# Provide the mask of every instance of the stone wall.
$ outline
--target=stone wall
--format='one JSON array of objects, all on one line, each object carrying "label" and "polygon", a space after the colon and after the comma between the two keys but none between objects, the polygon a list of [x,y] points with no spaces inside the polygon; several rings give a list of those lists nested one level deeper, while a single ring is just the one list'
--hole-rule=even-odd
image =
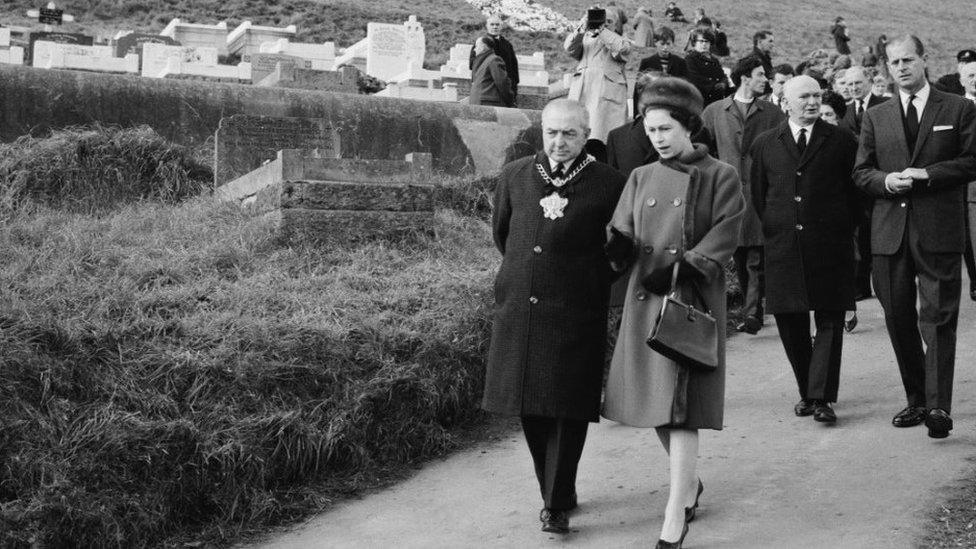
[{"label": "stone wall", "polygon": [[0,66],[0,141],[9,142],[24,134],[43,135],[53,129],[96,122],[126,126],[147,124],[168,139],[188,146],[202,146],[211,141],[221,118],[237,114],[289,117],[326,118],[340,134],[342,158],[400,159],[409,152],[430,152],[435,170],[453,174],[494,175],[505,162],[529,154],[541,147],[540,111],[449,104],[314,91],[168,79],[160,80],[131,76],[37,69],[30,67]]}]

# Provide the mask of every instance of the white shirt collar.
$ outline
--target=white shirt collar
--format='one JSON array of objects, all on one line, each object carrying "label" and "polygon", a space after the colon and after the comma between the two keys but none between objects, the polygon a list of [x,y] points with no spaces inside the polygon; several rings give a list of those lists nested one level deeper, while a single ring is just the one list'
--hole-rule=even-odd
[{"label": "white shirt collar", "polygon": [[794,141],[798,141],[801,128],[802,129],[806,129],[807,140],[808,144],[812,135],[812,131],[814,126],[814,122],[803,126],[795,123],[792,119],[789,119],[788,122]]},{"label": "white shirt collar", "polygon": [[550,172],[555,172],[558,166],[561,164],[563,165],[563,170],[565,173],[568,169],[568,167],[572,165],[573,161],[571,161],[564,163],[555,161],[547,157],[549,164],[550,168]]},{"label": "white shirt collar", "polygon": [[[914,104],[920,120],[929,96],[931,89],[927,81],[920,90],[915,93],[916,98]],[[902,112],[907,112],[909,96],[910,95],[899,88],[898,92],[902,107]]]}]

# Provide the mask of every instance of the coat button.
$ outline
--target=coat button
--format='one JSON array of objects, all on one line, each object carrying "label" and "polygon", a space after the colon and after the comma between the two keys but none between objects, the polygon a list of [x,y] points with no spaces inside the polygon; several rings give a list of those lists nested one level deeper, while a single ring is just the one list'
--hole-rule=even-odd
[{"label": "coat button", "polygon": [[539,247],[538,245],[533,248],[533,252],[536,254],[540,254],[542,253],[542,249],[540,245]]},{"label": "coat button", "polygon": [[680,198],[675,198],[672,203],[676,207],[681,205],[682,203],[682,199]]},{"label": "coat button", "polygon": [[649,254],[653,253],[654,249],[654,247],[649,245],[643,247],[643,251],[647,254]]},{"label": "coat button", "polygon": [[636,294],[636,299],[639,301],[643,301],[647,299],[647,295],[644,292],[640,292]]},{"label": "coat button", "polygon": [[901,204],[900,202],[900,207],[904,208],[907,207],[907,203],[906,202],[902,202]]},{"label": "coat button", "polygon": [[802,201],[802,197],[798,196],[795,196],[794,199],[796,202],[800,202]]},{"label": "coat button", "polygon": [[802,224],[798,224],[794,227],[798,230],[803,230],[803,226]]},{"label": "coat button", "polygon": [[538,298],[534,297],[536,296],[532,296],[528,299],[531,304],[535,304],[538,303]]},{"label": "coat button", "polygon": [[656,202],[657,203],[655,198],[649,198],[646,202],[646,203],[648,207],[652,207],[656,206]]}]

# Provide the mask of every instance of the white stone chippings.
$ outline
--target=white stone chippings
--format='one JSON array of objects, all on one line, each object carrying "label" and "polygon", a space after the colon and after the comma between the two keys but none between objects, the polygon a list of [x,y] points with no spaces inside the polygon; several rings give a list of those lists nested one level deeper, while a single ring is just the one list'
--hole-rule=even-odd
[{"label": "white stone chippings", "polygon": [[576,23],[554,10],[527,0],[465,0],[486,15],[493,14],[502,14],[508,17],[506,22],[509,27],[518,31],[544,31],[565,32],[575,27]]}]

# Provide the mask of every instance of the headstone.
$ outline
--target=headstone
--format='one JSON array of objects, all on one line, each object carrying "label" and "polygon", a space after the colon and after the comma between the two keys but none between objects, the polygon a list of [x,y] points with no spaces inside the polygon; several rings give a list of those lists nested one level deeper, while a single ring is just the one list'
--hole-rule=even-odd
[{"label": "headstone", "polygon": [[218,56],[217,49],[213,47],[202,47],[178,46],[149,42],[142,45],[142,76],[159,78],[169,65],[170,60],[178,60],[181,66],[192,64],[206,66],[218,66]]},{"label": "headstone", "polygon": [[160,44],[175,46],[180,45],[173,37],[152,34],[132,32],[117,39],[115,43],[117,57],[124,57],[128,54],[132,53],[143,56],[143,45],[147,43]]},{"label": "headstone", "polygon": [[35,42],[42,41],[65,44],[72,44],[90,46],[94,44],[94,38],[88,35],[77,33],[51,32],[31,32],[29,39],[28,52],[31,57],[31,64],[35,66],[34,56]]},{"label": "headstone", "polygon": [[92,67],[107,66],[114,57],[113,47],[93,45],[89,46],[66,43],[59,43],[40,40],[33,43],[32,63],[34,67],[45,68],[79,68],[88,69]]},{"label": "headstone", "polygon": [[261,80],[254,83],[258,86],[265,87],[277,87],[345,93],[357,94],[359,90],[358,83],[360,71],[353,66],[345,66],[336,71],[329,71],[313,70],[282,66],[278,64],[273,72]]},{"label": "headstone", "polygon": [[299,68],[311,70],[313,69],[311,61],[293,55],[266,53],[255,53],[242,56],[242,61],[251,64],[252,83],[257,83],[276,70],[278,65],[289,68]]},{"label": "headstone", "polygon": [[0,29],[0,48],[7,48],[11,46],[11,30],[5,27]]},{"label": "headstone", "polygon": [[226,40],[228,54],[239,55],[242,59],[246,56],[259,52],[261,43],[282,39],[293,39],[297,33],[297,28],[294,24],[286,27],[275,27],[254,25],[249,21],[245,21],[227,35]]},{"label": "headstone", "polygon": [[433,223],[435,188],[431,183],[431,155],[427,153],[411,153],[402,160],[381,160],[326,158],[308,151],[286,149],[278,152],[273,160],[215,189],[214,195],[219,200],[235,202],[271,219],[284,238],[334,243],[356,241],[375,236],[429,230]]},{"label": "headstone", "polygon": [[212,47],[217,49],[219,55],[225,55],[227,51],[227,25],[225,21],[213,25],[185,23],[178,18],[173,18],[160,34],[171,37],[183,46],[198,47]]},{"label": "headstone", "polygon": [[247,115],[234,115],[220,120],[215,136],[215,161],[214,165],[215,185],[218,186],[246,174],[259,167],[265,162],[276,158],[277,152],[284,149],[318,150],[320,156],[338,158],[340,151],[339,135],[326,118],[282,118]]},{"label": "headstone", "polygon": [[406,31],[406,46],[408,59],[414,63],[417,67],[422,67],[425,59],[426,47],[426,40],[423,28],[417,19],[415,15],[410,15],[407,21],[403,24]]},{"label": "headstone", "polygon": [[65,14],[63,10],[57,7],[53,1],[42,8],[29,10],[26,12],[28,17],[35,19],[43,26],[45,31],[52,31],[55,25],[60,26],[65,21],[70,22],[75,20],[74,16],[69,14]]},{"label": "headstone", "polygon": [[472,75],[469,66],[469,57],[472,46],[471,44],[457,44],[449,49],[449,57],[446,63],[440,67],[440,72],[445,76],[449,75],[454,77],[470,79]]},{"label": "headstone", "polygon": [[368,22],[367,29],[366,73],[383,81],[389,81],[404,71],[410,58],[407,46],[407,31],[403,25]]}]

